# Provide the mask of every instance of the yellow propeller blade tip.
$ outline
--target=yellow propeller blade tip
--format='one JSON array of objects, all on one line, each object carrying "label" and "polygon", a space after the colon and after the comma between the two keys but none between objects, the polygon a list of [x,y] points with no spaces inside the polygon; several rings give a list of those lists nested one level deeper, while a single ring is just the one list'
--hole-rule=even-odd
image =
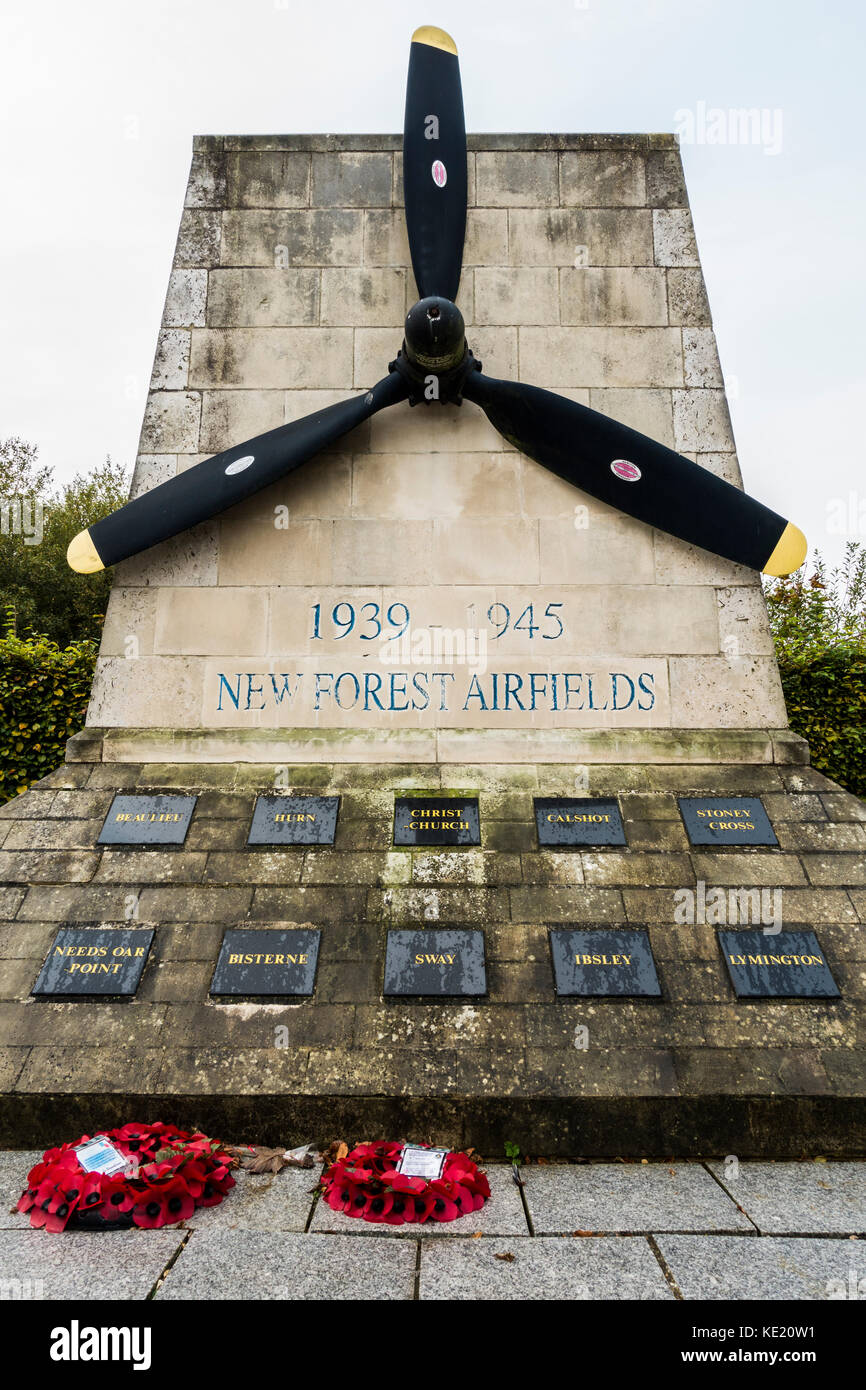
[{"label": "yellow propeller blade tip", "polygon": [[95,573],[103,569],[104,565],[93,543],[88,530],[84,530],[74,537],[67,548],[67,562],[74,571],[85,574]]},{"label": "yellow propeller blade tip", "polygon": [[440,28],[433,26],[422,26],[413,33],[411,41],[438,48],[451,53],[457,56],[457,47],[450,35]]},{"label": "yellow propeller blade tip", "polygon": [[763,573],[775,577],[786,577],[801,567],[806,557],[808,546],[807,539],[801,530],[792,523],[788,523],[772,553],[763,568]]}]

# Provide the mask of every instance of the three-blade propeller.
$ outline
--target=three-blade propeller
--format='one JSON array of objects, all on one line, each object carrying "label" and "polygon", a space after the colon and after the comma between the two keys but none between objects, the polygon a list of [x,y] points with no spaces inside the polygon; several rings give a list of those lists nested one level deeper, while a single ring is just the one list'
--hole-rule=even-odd
[{"label": "three-blade propeller", "polygon": [[[220,453],[133,500],[73,539],[67,555],[71,568],[90,573],[135,554],[225,510],[314,457],[375,412],[400,401],[461,401],[464,396],[479,405],[499,432],[525,454],[590,495],[650,525],[732,561],[779,577],[795,571],[806,557],[807,539],[792,523],[692,461],[606,416],[535,386],[485,377],[466,346],[462,319],[455,303],[461,273],[467,209],[466,139],[457,49],[451,37],[438,28],[424,27],[414,33],[410,50],[403,146],[404,199],[412,264],[421,299],[407,317],[403,347],[387,376],[367,392]],[[438,380],[438,391],[425,390],[432,374]]]}]

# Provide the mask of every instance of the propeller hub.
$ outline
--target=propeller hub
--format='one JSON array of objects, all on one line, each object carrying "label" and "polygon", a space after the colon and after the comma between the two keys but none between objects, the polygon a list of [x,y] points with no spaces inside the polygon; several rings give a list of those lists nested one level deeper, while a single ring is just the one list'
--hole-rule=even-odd
[{"label": "propeller hub", "polygon": [[466,351],[464,319],[456,304],[436,295],[419,300],[408,313],[405,323],[405,352],[412,365],[419,369],[436,374],[449,372],[460,364]]}]

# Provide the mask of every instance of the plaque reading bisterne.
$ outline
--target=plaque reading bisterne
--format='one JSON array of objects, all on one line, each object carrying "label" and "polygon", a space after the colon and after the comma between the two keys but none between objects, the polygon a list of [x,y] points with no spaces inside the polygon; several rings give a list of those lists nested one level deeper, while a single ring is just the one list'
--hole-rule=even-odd
[{"label": "plaque reading bisterne", "polygon": [[122,928],[91,929],[80,928],[62,928],[58,931],[31,993],[37,996],[132,996],[136,992],[154,936],[154,929]]},{"label": "plaque reading bisterne", "polygon": [[395,803],[394,844],[399,846],[452,845],[460,846],[480,844],[480,818],[477,798],[464,799],[435,797],[396,798]]},{"label": "plaque reading bisterne", "polygon": [[135,794],[131,795],[117,794],[114,799],[96,842],[100,845],[183,845],[197,799],[194,795]]},{"label": "plaque reading bisterne", "polygon": [[787,997],[840,998],[840,993],[813,931],[786,931],[771,935],[762,931],[724,930],[718,932],[719,943],[737,998],[783,998]]},{"label": "plaque reading bisterne", "polygon": [[262,795],[257,797],[247,844],[251,846],[266,845],[315,844],[334,845],[340,796],[294,796]]},{"label": "plaque reading bisterne", "polygon": [[270,930],[230,929],[225,933],[209,991],[210,995],[272,996],[313,995],[321,932],[314,929]]},{"label": "plaque reading bisterne", "polygon": [[384,995],[435,996],[481,996],[487,993],[484,940],[483,932],[474,930],[425,929],[415,930],[389,930],[387,938],[384,986]]},{"label": "plaque reading bisterne", "polygon": [[602,845],[625,846],[627,842],[618,805],[615,800],[582,798],[534,798],[534,805],[539,846],[556,848],[585,845]]},{"label": "plaque reading bisterne", "polygon": [[660,997],[661,991],[647,931],[640,929],[608,930],[604,929],[583,930],[557,929],[549,931],[557,996],[637,996]]},{"label": "plaque reading bisterne", "polygon": [[711,798],[681,797],[677,800],[691,845],[731,846],[748,845],[778,846],[778,841],[760,798],[720,796]]}]

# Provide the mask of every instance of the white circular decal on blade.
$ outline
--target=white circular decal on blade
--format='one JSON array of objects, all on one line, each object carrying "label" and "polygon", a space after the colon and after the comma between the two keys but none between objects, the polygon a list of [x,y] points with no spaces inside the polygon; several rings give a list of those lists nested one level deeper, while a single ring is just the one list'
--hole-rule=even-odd
[{"label": "white circular decal on blade", "polygon": [[431,173],[434,181],[439,188],[444,187],[447,181],[447,172],[445,167],[441,160],[437,159],[432,163]]},{"label": "white circular decal on blade", "polygon": [[227,466],[224,471],[226,475],[235,475],[245,470],[255,462],[255,457],[251,455],[237,459]]},{"label": "white circular decal on blade", "polygon": [[616,459],[610,463],[611,471],[619,478],[624,481],[633,482],[639,481],[642,475],[639,467],[628,460],[622,459]]}]

